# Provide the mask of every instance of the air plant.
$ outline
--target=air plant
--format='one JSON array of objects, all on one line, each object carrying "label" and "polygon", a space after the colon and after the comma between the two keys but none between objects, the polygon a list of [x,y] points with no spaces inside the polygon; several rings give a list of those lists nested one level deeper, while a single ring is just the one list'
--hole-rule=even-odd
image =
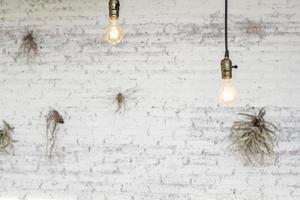
[{"label": "air plant", "polygon": [[7,150],[15,148],[14,147],[12,143],[16,141],[12,139],[12,135],[14,132],[14,127],[13,127],[8,123],[4,121],[3,122],[3,127],[4,128],[0,129],[0,151],[4,151],[8,153],[9,151]]},{"label": "air plant", "polygon": [[231,137],[235,146],[236,144],[237,149],[245,159],[252,163],[259,161],[262,163],[264,162],[264,155],[271,155],[274,151],[275,130],[277,130],[277,127],[271,123],[265,120],[264,117],[266,113],[264,108],[259,110],[258,115],[253,115],[242,113],[238,114],[246,119],[241,121],[236,121],[231,128]]},{"label": "air plant", "polygon": [[125,101],[125,96],[122,92],[118,92],[115,98],[116,104],[117,102],[117,107],[116,112],[119,112],[122,108],[123,107],[125,111],[125,104],[126,106]]},{"label": "air plant", "polygon": [[47,129],[46,133],[47,141],[47,148],[46,155],[50,158],[54,157],[53,156],[53,153],[57,139],[57,126],[58,124],[62,124],[64,123],[64,119],[63,118],[59,113],[58,111],[54,110],[50,110],[47,117]]},{"label": "air plant", "polygon": [[130,88],[126,90],[123,92],[122,92],[119,90],[114,90],[117,91],[115,95],[114,96],[114,102],[115,102],[117,107],[115,111],[116,112],[117,112],[121,113],[122,111],[125,112],[126,110],[127,100],[131,98],[131,95],[137,91],[136,87],[132,88]]},{"label": "air plant", "polygon": [[19,49],[20,53],[24,54],[27,58],[27,62],[28,60],[34,58],[37,54],[38,56],[38,46],[35,38],[33,34],[33,31],[29,31],[22,39],[22,42]]}]

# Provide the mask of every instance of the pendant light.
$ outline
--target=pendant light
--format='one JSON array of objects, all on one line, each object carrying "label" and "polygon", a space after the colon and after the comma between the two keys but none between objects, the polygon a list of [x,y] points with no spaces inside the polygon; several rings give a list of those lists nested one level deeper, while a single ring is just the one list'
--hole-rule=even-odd
[{"label": "pendant light", "polygon": [[232,62],[229,58],[228,41],[228,27],[227,29],[228,23],[228,0],[225,0],[225,54],[224,58],[221,62],[221,68],[222,80],[223,82],[219,90],[219,101],[223,104],[227,106],[229,106],[233,104],[236,99],[237,95],[237,92],[232,82],[232,68],[236,69],[239,67],[236,65],[232,66]]},{"label": "pendant light", "polygon": [[119,0],[109,0],[109,21],[110,21],[108,26],[106,29],[106,40],[113,45],[120,43],[124,36],[124,32],[122,28],[119,24],[118,22],[119,14],[119,10],[120,4]]}]

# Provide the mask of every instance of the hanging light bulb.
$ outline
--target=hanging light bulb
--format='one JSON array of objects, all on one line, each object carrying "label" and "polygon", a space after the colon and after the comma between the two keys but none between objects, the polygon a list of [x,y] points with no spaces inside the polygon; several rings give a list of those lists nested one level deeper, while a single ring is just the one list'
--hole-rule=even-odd
[{"label": "hanging light bulb", "polygon": [[223,82],[219,90],[219,99],[220,103],[221,103],[228,106],[232,105],[235,101],[237,96],[237,91],[232,83],[231,78],[232,80],[232,70],[233,68],[237,69],[239,67],[235,65],[233,66],[232,67],[232,62],[229,58],[228,41],[227,25],[228,7],[228,0],[225,0],[225,56],[223,60],[221,62],[221,70]]},{"label": "hanging light bulb", "polygon": [[219,99],[220,103],[221,103],[228,106],[232,105],[235,101],[237,96],[237,91],[234,86],[232,82],[232,68],[237,68],[237,66],[232,66],[232,61],[230,60],[228,54],[230,53],[227,51],[226,50],[225,57],[221,62],[221,66],[222,78],[223,82],[219,90]]},{"label": "hanging light bulb", "polygon": [[235,101],[237,96],[237,91],[234,86],[234,85],[230,79],[226,80],[223,80],[223,82],[219,90],[219,101],[223,104],[227,106],[228,106],[232,105]]},{"label": "hanging light bulb", "polygon": [[123,38],[124,34],[123,30],[120,26],[117,19],[110,19],[110,23],[106,30],[106,40],[112,44],[115,45],[119,43]]},{"label": "hanging light bulb", "polygon": [[106,29],[106,40],[112,44],[114,45],[118,44],[122,40],[124,36],[124,32],[122,28],[119,24],[118,22],[119,14],[119,9],[120,5],[119,0],[110,0],[109,3],[109,17],[110,22],[107,28]]}]

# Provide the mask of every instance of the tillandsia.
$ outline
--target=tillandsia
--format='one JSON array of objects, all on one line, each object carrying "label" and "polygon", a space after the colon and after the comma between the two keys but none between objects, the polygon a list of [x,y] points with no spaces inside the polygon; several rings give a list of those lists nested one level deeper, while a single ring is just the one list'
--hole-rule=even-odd
[{"label": "tillandsia", "polygon": [[117,102],[117,107],[116,112],[120,112],[123,106],[125,112],[125,104],[126,106],[125,101],[125,97],[123,93],[122,92],[118,92],[115,98],[116,104]]},{"label": "tillandsia", "polygon": [[64,123],[64,119],[63,118],[59,113],[58,111],[54,110],[50,110],[47,117],[47,132],[46,130],[47,144],[46,155],[50,158],[54,157],[53,156],[54,150],[57,140],[57,128],[58,124],[62,124]]},{"label": "tillandsia", "polygon": [[259,110],[258,115],[252,115],[243,113],[239,113],[239,115],[244,117],[244,120],[234,122],[233,126],[231,128],[231,137],[235,146],[236,144],[237,149],[245,159],[251,163],[257,163],[263,164],[265,155],[271,155],[274,151],[275,131],[278,130],[276,126],[269,122],[264,119],[266,113],[264,108]]},{"label": "tillandsia", "polygon": [[13,143],[16,141],[12,139],[12,135],[14,132],[14,127],[13,127],[8,123],[5,121],[3,121],[3,127],[4,128],[0,129],[0,151],[3,151],[9,153],[9,151],[14,149]]},{"label": "tillandsia", "polygon": [[132,98],[131,95],[137,91],[136,87],[132,88],[130,88],[122,92],[120,90],[116,90],[115,89],[116,93],[114,96],[114,102],[115,102],[117,107],[115,111],[115,112],[119,113],[127,111],[126,110],[127,100],[130,99],[135,100],[135,98]]},{"label": "tillandsia", "polygon": [[34,36],[33,31],[29,31],[22,39],[22,42],[19,49],[20,53],[24,54],[26,56],[27,60],[28,61],[38,55],[38,46],[36,40],[36,38]]}]

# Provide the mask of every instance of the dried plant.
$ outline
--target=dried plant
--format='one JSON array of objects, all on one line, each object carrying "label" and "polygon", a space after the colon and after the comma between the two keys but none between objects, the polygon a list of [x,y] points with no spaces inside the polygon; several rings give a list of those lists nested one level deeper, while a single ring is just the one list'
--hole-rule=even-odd
[{"label": "dried plant", "polygon": [[122,111],[125,112],[126,110],[127,100],[129,99],[133,99],[133,100],[135,99],[130,96],[137,91],[136,87],[135,87],[133,88],[128,89],[123,92],[119,91],[121,90],[116,90],[115,89],[116,93],[114,96],[114,103],[116,103],[117,107],[115,111],[116,112],[117,112],[121,113]]},{"label": "dried plant", "polygon": [[25,55],[28,61],[33,58],[37,55],[38,55],[38,48],[35,37],[34,38],[33,31],[29,31],[22,39],[22,42],[19,49],[19,52]]},{"label": "dried plant", "polygon": [[46,133],[47,141],[47,149],[46,154],[50,159],[51,157],[52,159],[55,146],[57,139],[57,126],[58,124],[62,124],[64,123],[64,119],[63,118],[59,113],[58,111],[54,110],[50,110],[47,117],[47,129]]},{"label": "dried plant", "polygon": [[117,102],[117,107],[116,112],[119,112],[122,108],[123,107],[125,111],[125,104],[126,106],[125,101],[125,96],[122,94],[124,93],[118,92],[115,98],[116,104]]},{"label": "dried plant", "polygon": [[13,142],[15,142],[16,141],[12,139],[12,135],[14,132],[14,127],[13,127],[8,123],[4,121],[3,122],[3,127],[4,128],[0,129],[0,151],[4,151],[8,153],[9,153],[9,150],[14,149]]},{"label": "dried plant", "polygon": [[275,130],[277,130],[276,126],[269,122],[264,119],[265,113],[266,113],[264,108],[259,110],[258,115],[253,115],[242,113],[238,113],[245,118],[245,120],[234,122],[234,123],[231,129],[231,137],[233,140],[233,144],[236,145],[237,149],[245,159],[249,161],[250,163],[259,162],[262,164],[264,161],[264,156],[269,155],[273,153],[275,136]]}]

